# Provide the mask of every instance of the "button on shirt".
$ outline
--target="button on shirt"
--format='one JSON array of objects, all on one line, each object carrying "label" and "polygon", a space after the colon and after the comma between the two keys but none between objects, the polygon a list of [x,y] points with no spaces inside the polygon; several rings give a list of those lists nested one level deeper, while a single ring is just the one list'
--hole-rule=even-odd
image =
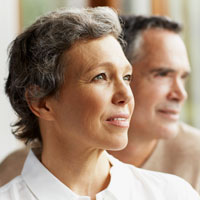
[{"label": "button on shirt", "polygon": [[[108,154],[107,155],[112,165],[112,167],[110,171],[111,179],[108,187],[96,195],[96,200],[200,200],[198,195],[187,182],[175,176],[157,172],[154,172],[137,168],[131,165],[125,164]],[[90,197],[86,196],[80,196],[72,191],[45,168],[32,151],[30,151],[23,167],[22,174],[11,181],[0,189],[0,200],[90,200]]]}]

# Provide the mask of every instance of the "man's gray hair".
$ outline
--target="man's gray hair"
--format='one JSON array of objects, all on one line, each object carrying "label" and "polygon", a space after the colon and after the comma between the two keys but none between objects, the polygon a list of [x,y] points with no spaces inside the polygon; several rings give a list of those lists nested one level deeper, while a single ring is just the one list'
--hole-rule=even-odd
[{"label": "man's gray hair", "polygon": [[[121,33],[121,27],[116,13],[111,8],[105,7],[95,7],[97,8],[73,9],[68,10],[63,9],[51,12],[41,17],[14,40],[10,46],[9,59],[9,75],[6,83],[5,90],[10,100],[11,104],[18,116],[18,121],[13,126],[17,127],[13,131],[13,132],[17,138],[24,140],[27,142],[37,139],[42,141],[37,117],[30,111],[25,96],[26,94],[31,100],[40,99],[57,94],[64,81],[64,71],[67,66],[62,61],[62,54],[71,48],[77,41],[84,40],[89,40],[99,38],[111,34],[118,40],[123,43],[120,35]],[[68,61],[67,53],[64,54]]]},{"label": "man's gray hair", "polygon": [[162,16],[144,16],[138,15],[140,16],[121,16],[122,25],[123,29],[124,39],[125,40],[127,44],[124,50],[126,56],[131,64],[132,64],[140,59],[143,52],[143,50],[142,45],[144,41],[143,40],[142,33],[147,30],[150,29],[159,29],[168,30],[178,34],[182,31],[182,28],[180,24],[176,22],[171,20],[170,18]]}]

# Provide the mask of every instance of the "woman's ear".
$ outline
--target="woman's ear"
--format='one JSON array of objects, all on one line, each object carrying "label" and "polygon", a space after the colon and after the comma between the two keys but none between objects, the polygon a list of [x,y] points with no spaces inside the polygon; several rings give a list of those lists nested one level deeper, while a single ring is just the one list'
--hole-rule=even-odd
[{"label": "woman's ear", "polygon": [[52,97],[43,98],[39,99],[35,98],[32,97],[31,92],[30,90],[26,90],[25,95],[26,100],[30,110],[31,110],[33,114],[34,114],[39,118],[49,121],[53,121],[54,120],[53,109],[51,108],[50,99]]}]

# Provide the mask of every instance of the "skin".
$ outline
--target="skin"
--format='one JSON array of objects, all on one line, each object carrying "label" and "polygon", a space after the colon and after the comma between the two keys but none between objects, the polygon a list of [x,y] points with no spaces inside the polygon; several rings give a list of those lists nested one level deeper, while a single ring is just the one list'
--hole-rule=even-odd
[{"label": "skin", "polygon": [[135,107],[129,131],[129,143],[126,148],[119,152],[110,152],[115,156],[125,162],[141,167],[151,154],[153,151],[159,139],[167,139],[175,137],[178,131],[179,115],[184,102],[187,97],[187,93],[185,89],[185,82],[187,77],[190,72],[190,66],[185,46],[179,35],[168,30],[154,29],[148,29],[141,34],[143,38],[142,49],[139,59],[133,65],[134,77],[131,86],[135,99]]},{"label": "skin", "polygon": [[[71,49],[64,53],[62,60],[66,65],[64,85],[60,89],[59,97],[50,97],[37,102],[28,102],[33,113],[38,116],[43,140],[43,148],[41,160],[44,165],[61,181],[77,194],[89,196],[94,200],[97,193],[106,188],[110,180],[109,170],[111,166],[103,149],[118,150],[124,148],[127,144],[128,137],[127,134],[132,113],[134,106],[134,102],[130,84],[132,69],[123,52],[119,43],[112,35],[97,39],[77,42]],[[71,59],[66,60],[66,56]]]}]

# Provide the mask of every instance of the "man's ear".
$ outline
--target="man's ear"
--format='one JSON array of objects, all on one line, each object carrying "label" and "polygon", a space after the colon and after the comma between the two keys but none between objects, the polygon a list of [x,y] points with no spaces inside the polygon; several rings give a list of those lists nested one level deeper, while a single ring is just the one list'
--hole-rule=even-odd
[{"label": "man's ear", "polygon": [[32,97],[30,90],[27,90],[25,94],[25,97],[30,110],[39,118],[49,121],[53,121],[54,119],[53,114],[53,110],[52,110],[49,102],[49,98],[43,98],[39,99],[33,98]]}]

